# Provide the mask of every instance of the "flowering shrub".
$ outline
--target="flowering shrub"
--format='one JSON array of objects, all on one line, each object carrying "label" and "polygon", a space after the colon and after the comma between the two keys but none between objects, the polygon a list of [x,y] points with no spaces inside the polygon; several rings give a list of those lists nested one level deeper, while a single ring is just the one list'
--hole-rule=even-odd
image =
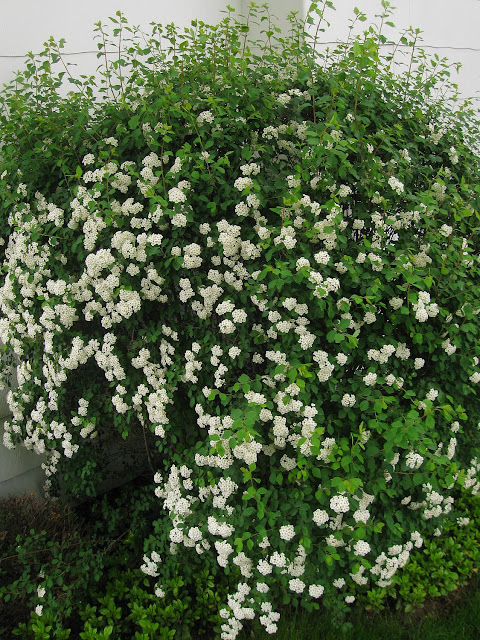
[{"label": "flowering shrub", "polygon": [[[393,55],[381,53],[386,37],[376,25],[331,52],[321,53],[316,41],[328,3],[313,4],[306,24],[318,23],[312,37],[292,15],[290,36],[280,37],[269,16],[251,7],[248,19],[263,18],[265,41],[250,43],[248,26],[231,13],[215,28],[196,21],[184,33],[154,24],[148,36],[129,26],[119,12],[112,22],[119,57],[109,56],[110,37],[102,24],[96,25],[104,67],[97,78],[70,78],[75,90],[65,97],[58,91],[66,71],[55,73],[63,44],[49,41],[41,57],[34,57],[2,95],[1,217],[6,241],[0,339],[18,359],[18,387],[7,396],[13,416],[4,433],[7,448],[19,443],[46,456],[47,489],[58,492],[60,477],[69,496],[94,495],[111,448],[143,434],[160,514],[146,543],[142,569],[160,599],[166,582],[178,573],[192,577],[200,567],[224,573],[230,594],[219,608],[219,632],[224,640],[236,637],[244,621],[257,617],[268,632],[275,633],[281,603],[318,608],[319,598],[341,614],[363,589],[388,587],[411,553],[456,518],[455,500],[460,486],[478,493],[479,290],[478,228],[479,170],[477,127],[470,108],[435,92],[449,81],[445,61],[429,60],[414,46],[405,71],[392,74]],[[382,25],[390,11],[385,1]]]}]

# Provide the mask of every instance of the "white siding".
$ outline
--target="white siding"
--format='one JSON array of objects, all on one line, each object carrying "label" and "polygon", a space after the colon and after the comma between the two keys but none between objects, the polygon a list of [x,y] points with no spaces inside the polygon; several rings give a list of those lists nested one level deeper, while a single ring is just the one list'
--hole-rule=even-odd
[{"label": "white siding", "polygon": [[13,450],[6,449],[3,445],[3,425],[10,415],[6,400],[7,390],[0,391],[0,497],[5,497],[12,493],[33,492],[40,493],[43,483],[44,475],[40,466],[43,460],[42,458],[31,451],[27,451],[24,447],[19,446]]}]

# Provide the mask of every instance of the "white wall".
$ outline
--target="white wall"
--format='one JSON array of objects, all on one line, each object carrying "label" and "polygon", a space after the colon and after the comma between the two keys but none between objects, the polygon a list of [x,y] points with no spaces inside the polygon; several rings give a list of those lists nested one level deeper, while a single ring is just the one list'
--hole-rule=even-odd
[{"label": "white wall", "polygon": [[6,449],[3,445],[3,424],[10,414],[6,400],[7,389],[0,391],[0,497],[6,497],[10,494],[15,494],[25,492],[32,492],[41,493],[44,480],[44,474],[41,468],[42,458],[31,451],[27,451],[24,447],[18,447],[13,450]]},{"label": "white wall", "polygon": [[[303,20],[305,9],[303,0],[270,0],[268,3],[270,13],[275,20],[277,25],[283,30],[288,29],[290,25],[287,17],[292,11],[297,13],[299,18]],[[247,15],[250,4],[250,0],[240,0],[240,12],[243,16]],[[266,30],[266,22],[261,22],[259,27],[254,30],[258,33],[262,30]],[[256,5],[264,5],[263,1],[257,0]]]},{"label": "white wall", "polygon": [[[88,50],[92,53],[69,55],[67,59],[85,73],[93,73],[97,66],[93,36],[93,25],[100,20],[104,22],[120,8],[131,23],[147,27],[151,21],[186,25],[195,17],[209,23],[215,23],[222,19],[228,0],[85,0],[79,2],[72,0],[0,0],[0,86],[13,77],[13,72],[23,64],[23,57],[27,51],[39,52],[49,36],[67,39],[65,52],[74,53]],[[464,96],[477,95],[480,103],[480,38],[477,31],[480,21],[480,0],[458,0],[453,3],[449,0],[393,0],[397,7],[393,19],[398,32],[410,26],[422,29],[424,44],[428,50],[462,63],[463,67],[458,78],[460,88]],[[331,26],[325,36],[327,40],[343,39],[347,34],[349,21],[353,16],[353,8],[357,6],[373,19],[381,10],[380,0],[334,0],[336,12],[327,11]],[[282,27],[287,25],[286,16],[292,9],[305,16],[311,0],[269,0],[271,12],[279,18]],[[246,13],[251,0],[230,0],[229,4],[235,7],[238,14]]]},{"label": "white wall", "polygon": [[192,19],[198,18],[207,23],[217,24],[224,16],[222,12],[228,3],[236,8],[240,6],[240,0],[82,0],[78,2],[74,0],[0,0],[0,86],[12,78],[14,71],[23,66],[23,56],[29,51],[36,53],[42,50],[44,42],[52,35],[58,42],[62,37],[66,39],[65,53],[91,52],[68,56],[68,61],[76,64],[83,73],[93,74],[98,65],[96,54],[96,43],[93,39],[94,33],[94,24],[100,20],[104,23],[120,9],[132,25],[140,25],[149,31],[150,21],[165,24],[173,22],[180,26],[188,26]]},{"label": "white wall", "polygon": [[[388,38],[395,39],[393,34],[398,34],[410,27],[421,29],[423,42],[421,44],[429,54],[437,53],[440,58],[446,57],[452,62],[462,62],[462,67],[458,76],[452,71],[452,80],[458,84],[463,97],[476,97],[476,103],[480,109],[480,38],[479,34],[480,16],[480,0],[458,0],[454,3],[450,0],[393,0],[392,5],[397,6],[390,20],[395,24],[395,29],[386,28],[384,32]],[[360,32],[369,24],[375,20],[375,15],[381,13],[381,0],[333,0],[336,11],[327,10],[325,16],[331,25],[323,36],[326,41],[344,40],[348,34],[348,28],[356,6],[368,16],[369,20],[363,23],[358,23]],[[304,15],[311,4],[310,0],[303,0]]]}]

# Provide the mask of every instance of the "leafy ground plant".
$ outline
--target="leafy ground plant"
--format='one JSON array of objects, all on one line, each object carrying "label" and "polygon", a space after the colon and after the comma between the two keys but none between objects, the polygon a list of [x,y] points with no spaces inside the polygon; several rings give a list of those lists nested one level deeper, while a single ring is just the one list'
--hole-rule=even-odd
[{"label": "leafy ground plant", "polygon": [[[326,53],[319,42],[331,2],[313,3],[305,25],[292,15],[289,35],[279,34],[266,7],[251,6],[247,17],[239,21],[230,7],[217,27],[196,21],[184,31],[155,24],[147,35],[130,26],[120,12],[112,20],[112,34],[100,22],[95,30],[104,64],[97,76],[74,78],[63,61],[60,43],[50,40],[1,95],[0,216],[5,242],[1,299],[0,339],[18,360],[18,387],[7,396],[13,416],[5,428],[5,446],[23,445],[46,455],[47,491],[76,500],[95,495],[113,458],[126,458],[130,442],[143,442],[143,466],[150,468],[159,512],[144,543],[141,571],[152,579],[152,592],[162,600],[172,579],[192,585],[201,570],[226,587],[225,597],[215,606],[218,636],[234,640],[245,622],[256,617],[269,633],[275,633],[281,605],[318,609],[321,601],[339,622],[360,594],[391,587],[416,552],[451,526],[469,526],[457,503],[461,492],[478,494],[479,274],[478,212],[479,194],[478,124],[468,104],[458,103],[446,63],[419,52],[415,33],[403,35],[399,44],[411,46],[411,58],[401,72],[384,33],[392,10],[385,1],[380,21],[349,41]],[[248,36],[255,20],[263,33],[256,43]],[[65,97],[60,88],[67,78],[74,90]],[[366,21],[358,9],[353,24]]]},{"label": "leafy ground plant", "polygon": [[35,623],[45,607],[59,622],[70,618],[75,600],[82,596],[89,581],[93,583],[102,570],[102,555],[97,552],[95,541],[88,538],[81,520],[71,509],[49,500],[42,499],[32,494],[0,499],[0,637],[10,637],[19,624],[25,625],[31,611],[35,610]]}]

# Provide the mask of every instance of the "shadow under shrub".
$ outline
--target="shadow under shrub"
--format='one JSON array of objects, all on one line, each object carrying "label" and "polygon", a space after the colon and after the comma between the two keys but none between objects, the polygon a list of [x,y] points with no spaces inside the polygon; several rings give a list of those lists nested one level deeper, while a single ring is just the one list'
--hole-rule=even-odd
[{"label": "shadow under shrub", "polygon": [[[469,104],[458,102],[445,60],[429,60],[417,45],[415,32],[407,33],[397,45],[411,45],[408,64],[394,67],[384,33],[391,11],[386,1],[380,22],[330,52],[317,47],[329,3],[313,4],[306,24],[317,30],[312,36],[293,15],[289,36],[279,34],[267,9],[250,8],[248,19],[267,25],[261,41],[250,42],[250,28],[229,9],[223,22],[214,28],[197,21],[184,32],[154,24],[150,34],[142,34],[119,13],[113,20],[113,36],[99,22],[96,31],[105,65],[96,78],[70,78],[75,92],[64,98],[59,91],[62,44],[51,40],[2,95],[1,217],[8,243],[2,268],[0,339],[19,360],[18,386],[7,398],[14,418],[5,426],[5,446],[20,444],[46,455],[47,490],[79,500],[99,492],[104,467],[133,442],[152,474],[158,513],[144,539],[140,568],[160,601],[169,602],[171,581],[182,580],[192,595],[202,571],[220,585],[221,604],[213,597],[217,633],[225,640],[235,639],[245,620],[256,618],[273,634],[283,605],[319,609],[319,598],[340,621],[359,593],[399,587],[397,581],[418,549],[431,565],[434,541],[463,519],[459,490],[478,495],[479,401],[479,171],[477,119]],[[118,60],[105,54],[117,37]],[[366,19],[357,9],[355,22]]]}]

